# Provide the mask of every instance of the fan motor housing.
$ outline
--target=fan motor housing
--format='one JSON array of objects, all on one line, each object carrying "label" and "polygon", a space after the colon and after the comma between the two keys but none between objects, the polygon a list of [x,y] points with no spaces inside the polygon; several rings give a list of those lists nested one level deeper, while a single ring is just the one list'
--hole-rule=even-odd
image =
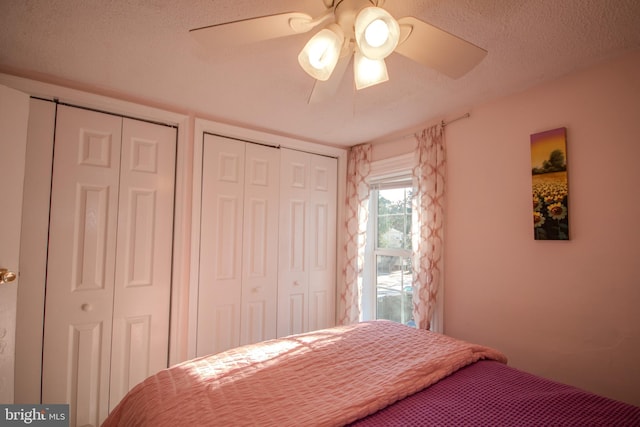
[{"label": "fan motor housing", "polygon": [[364,7],[377,6],[378,1],[372,0],[341,0],[336,3],[334,11],[336,22],[342,29],[346,38],[354,39],[355,35],[354,26],[355,21],[358,14]]}]

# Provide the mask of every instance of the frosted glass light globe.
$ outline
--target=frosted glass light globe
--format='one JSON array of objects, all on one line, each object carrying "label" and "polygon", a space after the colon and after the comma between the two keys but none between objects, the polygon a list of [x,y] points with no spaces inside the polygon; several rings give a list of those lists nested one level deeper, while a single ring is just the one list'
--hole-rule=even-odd
[{"label": "frosted glass light globe", "polygon": [[356,43],[361,53],[369,59],[377,60],[384,59],[393,52],[399,41],[400,30],[398,22],[384,9],[377,7],[366,7],[358,13],[354,26],[354,30]]},{"label": "frosted glass light globe", "polygon": [[388,40],[389,36],[389,28],[387,24],[381,19],[376,19],[370,24],[366,27],[365,32],[365,39],[369,45],[376,48],[381,46]]},{"label": "frosted glass light globe", "polygon": [[325,81],[330,77],[338,61],[341,49],[344,39],[344,35],[340,27],[335,24],[332,24],[321,30],[310,39],[298,56],[298,61],[303,70],[313,77],[318,80]]}]

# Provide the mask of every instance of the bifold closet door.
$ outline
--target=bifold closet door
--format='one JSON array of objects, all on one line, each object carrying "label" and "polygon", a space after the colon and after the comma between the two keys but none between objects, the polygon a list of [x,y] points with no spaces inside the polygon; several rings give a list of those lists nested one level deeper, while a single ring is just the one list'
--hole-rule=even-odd
[{"label": "bifold closet door", "polygon": [[242,221],[244,205],[244,187],[245,143],[213,135],[205,134],[203,148],[202,191],[198,298],[197,337],[196,352],[198,356],[220,352],[240,345],[240,318],[242,271]]},{"label": "bifold closet door", "polygon": [[199,282],[198,287],[197,345],[196,352],[198,356],[220,352],[235,347],[276,337],[278,205],[279,173],[279,149],[235,140],[215,135],[206,134],[203,145],[203,159]]},{"label": "bifold closet door", "polygon": [[70,403],[71,425],[96,425],[108,414],[111,337],[115,270],[117,216],[122,118],[59,106],[56,127],[46,291],[43,354],[42,403]]},{"label": "bifold closet door", "polygon": [[277,326],[278,215],[279,211],[279,166],[280,150],[247,142],[245,160],[245,178],[243,238],[242,280],[241,326],[240,344],[244,345],[276,338]]},{"label": "bifold closet door", "polygon": [[59,106],[56,125],[44,326],[42,394],[43,403],[70,403],[70,425],[99,425],[122,395],[139,380],[167,366],[168,344],[176,131],[172,128],[66,106]]},{"label": "bifold closet door", "polygon": [[336,283],[337,225],[337,159],[319,155],[310,155],[310,177],[311,185],[309,189],[310,222],[309,249],[309,330],[316,330],[334,326],[336,318],[335,311]]},{"label": "bifold closet door", "polygon": [[286,149],[281,149],[280,221],[278,287],[278,337],[333,326],[335,322],[336,262],[336,223],[337,159]]},{"label": "bifold closet door", "polygon": [[131,388],[148,376],[168,366],[174,206],[175,161],[176,151],[176,129],[137,120],[123,119],[116,262],[111,352],[110,396],[109,409],[113,408]]}]

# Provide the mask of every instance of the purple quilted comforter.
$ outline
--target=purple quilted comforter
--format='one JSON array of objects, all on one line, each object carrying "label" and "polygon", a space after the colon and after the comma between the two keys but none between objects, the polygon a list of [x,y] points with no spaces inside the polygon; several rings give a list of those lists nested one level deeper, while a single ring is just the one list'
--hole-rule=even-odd
[{"label": "purple quilted comforter", "polygon": [[413,426],[516,426],[618,426],[623,427],[640,426],[640,408],[590,393],[573,387],[548,380],[523,372],[494,361],[479,361],[460,370],[428,388],[352,424],[359,427],[390,426],[408,427]]}]

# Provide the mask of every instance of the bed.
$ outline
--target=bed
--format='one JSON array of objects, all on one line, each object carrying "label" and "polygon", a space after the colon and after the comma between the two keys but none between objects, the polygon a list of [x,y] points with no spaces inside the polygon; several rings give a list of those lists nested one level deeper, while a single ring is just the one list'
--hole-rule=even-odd
[{"label": "bed", "polygon": [[640,408],[525,373],[507,366],[505,355],[494,349],[388,321],[371,321],[286,337],[191,360],[159,372],[135,386],[111,412],[102,426],[241,426],[450,426],[535,426],[558,425],[589,426],[640,426]]}]

